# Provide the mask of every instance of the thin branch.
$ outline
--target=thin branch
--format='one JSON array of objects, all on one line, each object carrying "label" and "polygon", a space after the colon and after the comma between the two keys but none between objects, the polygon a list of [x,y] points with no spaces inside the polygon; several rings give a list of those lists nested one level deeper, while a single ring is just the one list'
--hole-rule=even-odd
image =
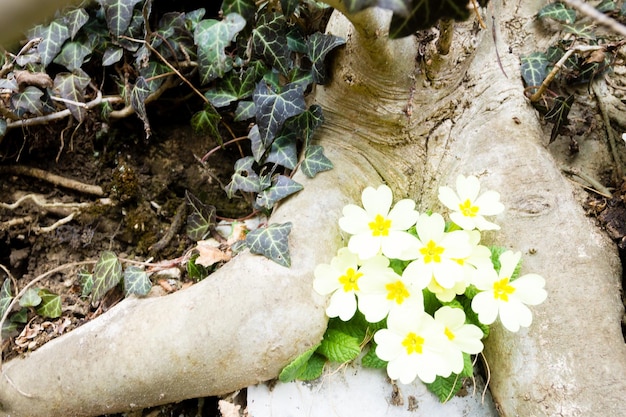
[{"label": "thin branch", "polygon": [[44,171],[44,170],[32,167],[17,165],[9,165],[7,166],[0,166],[0,173],[6,173],[18,175],[24,175],[43,180],[55,185],[91,195],[104,196],[104,190],[99,186],[87,184]]},{"label": "thin branch", "polygon": [[591,187],[575,182],[577,184],[584,188],[610,199],[612,195],[611,191],[594,178],[582,171],[576,169],[566,168],[561,170],[567,174],[576,176],[585,181],[591,185]]},{"label": "thin branch", "polygon": [[583,14],[589,17],[596,22],[623,36],[626,36],[626,27],[614,19],[604,14],[589,4],[580,0],[561,0],[568,6],[577,10]]}]

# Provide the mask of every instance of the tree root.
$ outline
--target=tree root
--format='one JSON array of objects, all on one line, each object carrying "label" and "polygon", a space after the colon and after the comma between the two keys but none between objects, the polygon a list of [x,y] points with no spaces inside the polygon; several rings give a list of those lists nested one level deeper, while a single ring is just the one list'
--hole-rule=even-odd
[{"label": "tree root", "polygon": [[0,174],[24,175],[46,181],[54,185],[69,189],[83,193],[98,196],[104,196],[104,192],[100,186],[86,184],[79,181],[60,176],[37,168],[18,165],[8,165],[6,166],[0,166]]}]

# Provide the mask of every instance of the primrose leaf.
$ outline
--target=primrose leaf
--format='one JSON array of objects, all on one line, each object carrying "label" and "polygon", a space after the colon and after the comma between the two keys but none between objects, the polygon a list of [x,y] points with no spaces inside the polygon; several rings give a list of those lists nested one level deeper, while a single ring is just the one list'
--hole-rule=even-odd
[{"label": "primrose leaf", "polygon": [[561,96],[555,98],[552,108],[545,114],[544,119],[554,123],[549,144],[554,141],[560,132],[561,128],[568,124],[568,115],[574,102],[574,95],[572,94],[566,98]]},{"label": "primrose leaf", "polygon": [[254,18],[257,8],[254,0],[224,0],[222,4],[222,11],[225,16],[231,13],[236,13],[242,16],[247,22]]},{"label": "primrose leaf", "polygon": [[[403,0],[402,2],[406,7],[408,13],[400,12],[394,12],[390,25],[389,34],[389,38],[394,39],[411,35],[419,30],[427,29],[437,24],[440,19],[466,20],[470,15],[470,10],[467,6],[467,0],[442,0],[438,1],[428,0]],[[401,8],[400,2],[386,2],[390,5],[400,10]]]},{"label": "primrose leaf", "polygon": [[275,184],[257,195],[255,203],[259,208],[263,208],[270,209],[279,201],[294,193],[295,193],[303,189],[303,186],[285,175],[278,175]]},{"label": "primrose leaf", "polygon": [[310,178],[313,178],[317,173],[332,169],[334,164],[324,155],[322,146],[318,145],[311,145],[306,148],[304,158],[301,165],[302,172]]},{"label": "primrose leaf", "polygon": [[93,278],[92,297],[94,301],[100,300],[108,291],[119,283],[122,277],[122,266],[114,252],[108,251],[103,251],[94,268]]},{"label": "primrose leaf", "polygon": [[539,11],[537,16],[542,19],[549,18],[557,21],[563,23],[574,23],[576,19],[576,14],[575,10],[570,9],[566,7],[563,3],[557,2],[548,4]]},{"label": "primrose leaf", "polygon": [[376,355],[376,347],[377,345],[372,341],[369,346],[368,352],[362,357],[361,362],[361,366],[368,368],[381,369],[387,366],[388,362],[381,359]]},{"label": "primrose leaf", "polygon": [[304,98],[304,92],[301,86],[296,84],[286,84],[280,93],[276,93],[270,89],[264,81],[260,81],[257,86],[253,98],[256,108],[256,118],[262,143],[265,147],[269,147],[275,137],[287,119],[293,116],[300,114],[306,110],[306,104]]},{"label": "primrose leaf", "polygon": [[252,44],[253,56],[261,58],[272,67],[284,75],[288,75],[290,64],[290,52],[288,48],[287,29],[287,22],[284,16],[278,13],[268,13],[260,15],[252,35]]},{"label": "primrose leaf", "polygon": [[28,33],[29,40],[40,37],[44,39],[39,44],[37,48],[43,66],[47,67],[53,60],[61,50],[64,42],[70,38],[70,31],[67,25],[60,20],[62,19],[58,19],[45,26],[41,25],[37,26]]},{"label": "primrose leaf", "polygon": [[280,372],[279,376],[279,380],[284,383],[294,381],[302,371],[306,369],[308,361],[314,354],[319,345],[319,343],[297,357],[291,362]]},{"label": "primrose leaf", "polygon": [[441,403],[444,403],[454,397],[456,393],[460,390],[463,384],[463,377],[459,375],[452,373],[449,377],[445,378],[441,376],[437,375],[434,382],[426,384],[427,388],[436,395]]},{"label": "primrose leaf", "polygon": [[146,296],[152,287],[152,284],[146,272],[141,268],[132,264],[126,268],[123,275],[125,295],[126,296],[134,294],[140,296]]},{"label": "primrose leaf", "polygon": [[197,25],[194,34],[194,41],[198,48],[198,59],[200,79],[202,86],[213,80],[222,77],[233,68],[233,59],[227,54],[225,50],[234,39],[239,32],[245,27],[246,23],[245,19],[237,13],[232,13],[225,16],[222,21],[210,19],[200,21]]},{"label": "primrose leaf", "polygon": [[0,317],[2,317],[8,308],[13,298],[11,292],[11,280],[8,278],[4,280],[4,281],[0,290]]},{"label": "primrose leaf", "polygon": [[256,254],[260,254],[277,263],[282,266],[289,267],[291,262],[288,245],[288,236],[291,230],[292,224],[291,222],[280,224],[271,224],[267,227],[254,230],[246,235],[246,242],[251,252]]},{"label": "primrose leaf", "polygon": [[62,312],[61,297],[45,289],[41,289],[39,292],[39,296],[41,297],[41,303],[36,310],[37,314],[43,317],[50,318],[57,318],[61,316]]},{"label": "primrose leaf", "polygon": [[140,3],[143,0],[97,0],[102,7],[105,14],[106,21],[110,32],[115,36],[118,37],[124,34],[131,22],[133,15],[133,10],[136,4]]},{"label": "primrose leaf", "polygon": [[298,160],[298,156],[296,144],[296,138],[295,133],[291,132],[285,135],[282,135],[275,139],[271,147],[265,162],[277,164],[292,170],[296,167]]},{"label": "primrose leaf", "polygon": [[219,131],[219,124],[221,120],[221,116],[211,104],[207,103],[202,110],[194,114],[191,119],[191,125],[196,132],[203,132],[207,133],[211,136],[221,145],[223,140]]},{"label": "primrose leaf", "polygon": [[538,87],[542,84],[548,73],[547,71],[548,61],[546,54],[539,52],[534,52],[529,55],[523,56],[521,58],[521,70],[522,76],[527,86],[532,87]]},{"label": "primrose leaf", "polygon": [[[61,98],[74,102],[81,103],[84,101],[86,88],[91,81],[91,78],[81,70],[74,73],[68,73],[66,72],[57,74],[54,80],[53,89]],[[75,119],[81,122],[86,118],[87,110],[83,107],[67,102],[65,104]]]},{"label": "primrose leaf", "polygon": [[16,93],[11,96],[11,102],[18,115],[22,115],[25,113],[29,113],[37,115],[42,115],[44,105],[41,99],[43,92],[35,86],[28,86],[23,91]]},{"label": "primrose leaf", "polygon": [[330,51],[339,46],[345,44],[345,39],[332,35],[323,34],[319,32],[313,34],[308,38],[307,42],[308,56],[312,63],[312,73],[314,81],[319,84],[324,84],[326,80],[325,62],[324,61],[326,56]]},{"label": "primrose leaf", "polygon": [[70,33],[70,38],[73,40],[75,36],[78,32],[89,20],[89,16],[87,12],[82,7],[77,9],[71,10],[64,15],[66,23]]},{"label": "primrose leaf", "polygon": [[19,301],[20,306],[25,307],[35,307],[39,305],[42,301],[42,299],[39,295],[39,289],[31,287],[25,292]]},{"label": "primrose leaf", "polygon": [[191,212],[187,218],[187,227],[186,232],[190,239],[196,241],[200,241],[208,234],[210,230],[214,229],[216,225],[216,208],[211,205],[206,205],[191,193],[186,190],[185,195],[188,204],[191,208]]},{"label": "primrose leaf", "polygon": [[345,363],[353,360],[360,354],[361,350],[358,338],[349,335],[340,331],[333,329],[328,329],[325,334],[320,346],[317,351],[333,362]]}]

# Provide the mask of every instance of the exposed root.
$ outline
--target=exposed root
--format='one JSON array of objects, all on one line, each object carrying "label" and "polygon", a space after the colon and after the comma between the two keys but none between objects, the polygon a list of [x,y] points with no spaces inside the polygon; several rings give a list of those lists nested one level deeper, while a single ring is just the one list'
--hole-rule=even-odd
[{"label": "exposed root", "polygon": [[7,166],[0,166],[0,174],[5,174],[24,175],[43,180],[48,182],[54,185],[91,195],[104,196],[104,192],[102,187],[83,183],[79,181],[67,178],[36,168],[18,165],[9,165]]}]

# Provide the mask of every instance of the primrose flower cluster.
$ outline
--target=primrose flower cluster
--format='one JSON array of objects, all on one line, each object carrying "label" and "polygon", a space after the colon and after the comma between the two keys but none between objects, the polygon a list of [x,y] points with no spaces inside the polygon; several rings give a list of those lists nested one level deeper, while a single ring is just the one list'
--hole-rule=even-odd
[{"label": "primrose flower cluster", "polygon": [[[495,269],[490,248],[480,244],[481,231],[498,230],[499,226],[484,218],[499,214],[505,209],[497,192],[487,191],[480,194],[479,178],[460,175],[456,182],[456,192],[448,187],[439,187],[439,200],[451,211],[449,224],[439,213],[417,213],[413,199],[399,200],[392,208],[393,198],[391,189],[384,184],[377,188],[367,187],[362,194],[362,207],[350,204],[344,207],[339,223],[340,229],[351,235],[347,247],[341,248],[329,264],[319,264],[315,270],[314,290],[323,295],[330,295],[326,312],[329,317],[349,321],[359,310],[368,322],[377,323],[386,318],[386,326],[375,333],[376,355],[386,363],[389,378],[410,384],[417,377],[430,384],[437,376],[448,377],[453,373],[460,374],[464,367],[464,354],[479,354],[483,348],[483,330],[469,320],[458,298],[471,299],[471,309],[481,324],[488,325],[494,323],[498,317],[505,328],[513,332],[532,323],[532,314],[527,306],[541,304],[546,299],[545,280],[535,273],[516,277],[521,254],[508,251],[501,252]],[[425,308],[425,298],[435,295],[439,308],[430,315]]]}]

